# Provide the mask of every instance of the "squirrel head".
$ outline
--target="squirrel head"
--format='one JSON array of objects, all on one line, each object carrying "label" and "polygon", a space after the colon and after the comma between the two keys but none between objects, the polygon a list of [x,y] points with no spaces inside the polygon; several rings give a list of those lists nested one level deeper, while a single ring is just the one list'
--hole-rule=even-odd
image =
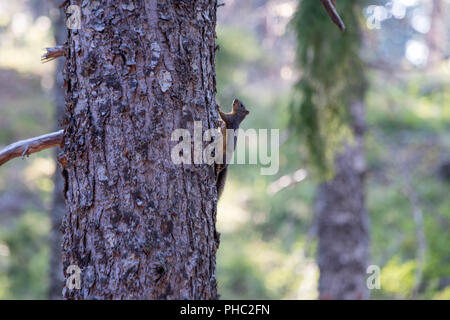
[{"label": "squirrel head", "polygon": [[237,129],[241,123],[249,113],[249,112],[242,103],[239,99],[235,99],[232,105],[232,109],[231,113],[226,113],[222,112],[219,108],[219,113],[222,119],[226,124],[227,128],[230,128]]},{"label": "squirrel head", "polygon": [[245,117],[245,116],[249,114],[249,112],[239,99],[235,98],[232,105],[232,113],[243,117],[244,119]]}]

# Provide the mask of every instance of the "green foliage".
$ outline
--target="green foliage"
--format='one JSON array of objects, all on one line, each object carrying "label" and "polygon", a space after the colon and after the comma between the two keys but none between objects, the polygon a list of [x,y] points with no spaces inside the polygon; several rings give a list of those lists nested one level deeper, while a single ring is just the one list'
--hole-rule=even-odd
[{"label": "green foliage", "polygon": [[[423,73],[411,73],[407,82],[399,81],[391,81],[378,74],[371,78],[371,85],[373,89],[368,92],[368,99],[373,105],[372,107],[374,112],[368,112],[368,122],[374,126],[390,134],[394,134],[400,131],[406,131],[431,134],[437,134],[450,130],[450,108],[448,107],[450,99],[450,90],[445,89],[450,87],[447,81],[443,81],[437,82],[436,76],[427,76],[425,79]],[[385,84],[389,81],[389,85]]]},{"label": "green foliage", "polygon": [[250,299],[257,297],[264,299],[268,299],[273,298],[264,285],[264,274],[259,270],[257,265],[251,259],[252,256],[247,253],[246,247],[242,245],[244,240],[235,236],[233,237],[225,237],[226,244],[218,253],[218,265],[219,291],[223,299]]},{"label": "green foliage", "polygon": [[402,262],[398,257],[394,257],[385,265],[381,272],[381,280],[382,290],[386,293],[390,295],[394,298],[403,299],[410,298],[411,293],[414,285],[414,273],[416,266],[415,261]]},{"label": "green foliage", "polygon": [[450,286],[447,286],[446,288],[441,291],[436,293],[432,298],[436,300],[450,300]]},{"label": "green foliage", "polygon": [[[416,297],[430,299],[442,299],[448,296],[448,288],[450,251],[448,230],[450,226],[450,200],[447,196],[450,192],[450,184],[437,176],[436,170],[441,160],[446,155],[445,142],[449,135],[448,127],[450,122],[445,110],[450,101],[448,90],[439,85],[433,84],[436,89],[424,94],[436,78],[436,75],[428,75],[422,72],[420,76],[412,74],[403,80],[387,78],[378,73],[372,74],[371,89],[367,96],[368,118],[369,126],[373,128],[368,135],[367,144],[368,163],[371,170],[368,181],[368,207],[371,214],[372,263],[382,266],[382,290],[374,292],[373,298],[407,298]],[[411,174],[411,185],[419,201],[418,205],[423,214],[423,224],[426,240],[426,252],[423,273],[418,292],[413,292],[418,265],[415,261],[418,255],[417,226],[414,220],[412,204],[403,191],[405,184],[405,174]],[[405,173],[399,167],[406,165],[408,169]],[[436,110],[440,111],[436,117],[432,116]]]},{"label": "green foliage", "polygon": [[332,166],[333,157],[343,138],[348,132],[347,128],[349,123],[348,107],[351,101],[363,99],[366,87],[366,82],[362,62],[360,58],[361,41],[360,36],[360,21],[361,3],[349,0],[338,1],[338,10],[347,26],[347,30],[343,33],[334,25],[324,9],[316,0],[302,0],[292,21],[292,26],[297,36],[297,62],[301,72],[301,80],[295,85],[292,106],[292,112],[291,125],[296,128],[308,146],[311,159],[321,173],[326,173]]},{"label": "green foliage", "polygon": [[[242,87],[245,86],[248,80],[248,72],[252,67],[263,68],[265,63],[262,59],[261,48],[255,37],[252,33],[246,32],[230,27],[219,27],[217,32],[219,48],[216,55],[216,66],[218,93],[218,100],[222,103],[222,107],[226,110],[231,106],[231,101],[237,96],[247,104],[248,97]],[[242,46],[241,43],[245,43],[248,45]]]},{"label": "green foliage", "polygon": [[41,212],[29,212],[14,221],[11,227],[7,230],[3,230],[0,234],[0,244],[7,253],[0,257],[0,299],[43,299],[46,297],[48,268],[49,260],[49,249],[47,241],[47,236],[50,230],[50,221],[47,215]]}]

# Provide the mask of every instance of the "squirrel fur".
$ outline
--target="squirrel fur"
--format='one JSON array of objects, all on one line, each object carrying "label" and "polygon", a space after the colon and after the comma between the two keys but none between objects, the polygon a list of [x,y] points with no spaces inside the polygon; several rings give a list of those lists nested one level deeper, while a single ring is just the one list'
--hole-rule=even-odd
[{"label": "squirrel fur", "polygon": [[[227,158],[231,158],[232,155],[227,155],[226,151],[227,147],[227,129],[235,130],[239,129],[241,123],[249,113],[249,112],[239,99],[234,99],[232,106],[232,111],[229,113],[225,113],[221,111],[219,106],[220,123],[220,127],[223,139],[223,163],[219,164],[216,164],[216,183],[218,198],[219,199],[222,194],[226,182],[228,167]],[[237,137],[235,133],[234,136],[233,153],[236,147]]]}]

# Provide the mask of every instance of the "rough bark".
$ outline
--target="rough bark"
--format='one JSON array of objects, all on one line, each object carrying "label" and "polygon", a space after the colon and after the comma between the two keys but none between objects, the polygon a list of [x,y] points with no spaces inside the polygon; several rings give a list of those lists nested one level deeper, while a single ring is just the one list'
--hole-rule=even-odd
[{"label": "rough bark", "polygon": [[185,127],[193,132],[193,120],[201,121],[204,129],[217,127],[218,114],[215,99],[215,45],[216,1],[159,0],[119,1],[106,0],[101,2],[71,1],[69,4],[82,5],[81,30],[69,30],[67,61],[65,72],[66,85],[65,136],[63,155],[59,160],[64,169],[68,213],[64,218],[63,263],[65,271],[71,265],[77,265],[81,270],[81,290],[71,289],[66,285],[62,294],[69,299],[217,299],[215,267],[215,255],[219,241],[215,228],[216,216],[216,191],[214,167],[209,165],[175,165],[171,160],[171,149],[177,142],[170,142],[172,130]]},{"label": "rough bark", "polygon": [[335,158],[335,176],[331,181],[321,184],[318,190],[316,201],[316,210],[319,243],[318,244],[318,262],[320,271],[319,290],[321,299],[366,299],[370,297],[366,283],[366,272],[369,262],[369,217],[365,205],[365,172],[364,139],[365,124],[364,107],[363,102],[355,102],[350,107],[353,120],[354,141],[347,143],[342,152]]},{"label": "rough bark", "polygon": [[[62,265],[62,258],[61,254],[62,238],[61,225],[66,209],[65,200],[63,195],[64,187],[64,181],[62,176],[60,170],[56,170],[53,179],[54,183],[54,187],[52,208],[50,212],[52,227],[50,235],[50,258],[48,298],[54,300],[58,300],[62,298],[62,292],[64,280]],[[55,127],[60,129],[60,123],[64,112],[65,102],[65,96],[63,86],[64,82],[63,77],[63,72],[65,64],[65,58],[61,57],[52,63],[58,63],[55,72],[55,81],[53,89],[53,93],[55,110]],[[53,22],[54,38],[57,45],[61,45],[65,43],[67,35],[67,31],[65,27],[65,16],[61,11],[58,15],[53,17]],[[52,0],[53,8],[58,8],[60,4],[60,0]],[[58,147],[55,151],[55,159],[60,150]]]}]

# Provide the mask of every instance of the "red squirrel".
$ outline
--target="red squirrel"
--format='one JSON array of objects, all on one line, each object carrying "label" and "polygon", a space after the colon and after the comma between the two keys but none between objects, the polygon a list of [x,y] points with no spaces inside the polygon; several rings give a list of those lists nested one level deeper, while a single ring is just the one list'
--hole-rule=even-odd
[{"label": "red squirrel", "polygon": [[[226,148],[227,150],[227,129],[238,130],[241,123],[249,113],[249,112],[239,99],[234,99],[232,106],[232,111],[229,113],[225,113],[221,111],[219,105],[219,114],[221,119],[220,126],[221,131],[223,139],[223,163],[219,164],[216,164],[216,183],[218,198],[219,199],[222,194],[225,184],[227,176],[227,171],[228,167],[227,158],[231,159],[232,155],[227,155]],[[236,147],[237,137],[236,133],[232,136],[234,136],[233,153]]]}]

